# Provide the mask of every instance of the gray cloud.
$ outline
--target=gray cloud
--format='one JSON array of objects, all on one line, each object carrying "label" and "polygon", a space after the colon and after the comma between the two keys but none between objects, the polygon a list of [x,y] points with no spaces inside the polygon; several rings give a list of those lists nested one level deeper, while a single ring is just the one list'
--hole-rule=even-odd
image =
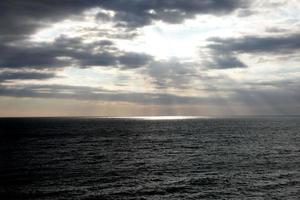
[{"label": "gray cloud", "polygon": [[268,53],[279,54],[293,53],[299,51],[300,47],[300,34],[296,34],[292,35],[268,36],[263,37],[253,36],[247,36],[240,38],[230,38],[226,39],[218,38],[210,38],[210,41],[214,43],[207,46],[209,48],[219,52],[226,52],[249,53]]},{"label": "gray cloud", "polygon": [[300,110],[299,104],[300,100],[299,81],[293,83],[293,86],[281,84],[282,82],[273,81],[275,82],[271,84],[276,88],[257,87],[249,88],[241,86],[222,90],[221,86],[217,92],[226,92],[226,96],[213,95],[205,97],[183,96],[165,93],[142,93],[122,91],[113,91],[100,88],[81,86],[59,85],[24,85],[4,86],[0,87],[0,96],[21,97],[53,99],[66,99],[85,100],[98,101],[121,102],[127,102],[140,104],[163,105],[195,105],[216,106],[220,107],[224,106],[233,108],[236,106],[241,106],[250,109],[251,113],[260,114],[285,114],[298,113]]},{"label": "gray cloud", "polygon": [[243,63],[238,57],[239,54],[262,54],[260,53],[278,55],[283,54],[291,56],[292,55],[298,54],[300,47],[300,34],[295,34],[293,35],[287,35],[267,36],[263,37],[255,36],[246,36],[239,38],[220,38],[214,37],[207,40],[212,43],[206,46],[208,50],[209,54],[202,55],[205,57],[208,57],[202,64],[208,68],[219,69],[242,68],[246,68],[247,64]]},{"label": "gray cloud", "polygon": [[118,58],[119,63],[126,68],[137,68],[143,66],[144,66],[148,63],[153,60],[153,57],[149,55],[142,53],[136,53],[130,52],[132,53],[127,53],[120,56]]},{"label": "gray cloud", "polygon": [[[111,41],[107,40],[99,41],[98,43],[88,44],[82,43],[79,38],[72,39],[63,37],[59,38],[52,44],[46,43],[29,44],[25,39],[39,29],[50,25],[61,20],[69,18],[76,18],[80,19],[82,12],[92,8],[101,8],[108,11],[114,11],[115,15],[109,16],[106,12],[100,11],[97,15],[98,20],[113,22],[117,28],[117,33],[111,30],[102,30],[107,37],[132,37],[137,34],[133,29],[151,24],[154,21],[163,21],[169,23],[179,23],[200,14],[206,14],[221,15],[230,13],[236,9],[249,7],[246,0],[237,1],[235,0],[207,0],[203,1],[193,0],[188,1],[182,0],[151,0],[147,1],[137,0],[131,0],[127,1],[119,0],[104,0],[100,1],[96,0],[84,1],[85,0],[63,1],[53,0],[35,1],[29,0],[27,1],[15,0],[0,2],[0,26],[3,27],[0,31],[0,68],[56,68],[74,65],[82,67],[99,66],[112,66],[127,69],[138,68],[144,66],[154,59],[149,55],[131,52],[126,52],[118,50]],[[97,29],[95,34],[100,34]],[[10,43],[17,41],[19,43]]]},{"label": "gray cloud", "polygon": [[252,87],[250,88],[255,88],[259,87],[261,88],[270,87],[282,89],[285,88],[283,89],[293,88],[293,89],[298,87],[300,84],[299,80],[297,79],[283,79],[285,80],[280,80],[266,81],[248,82],[247,82],[243,84]]},{"label": "gray cloud", "polygon": [[276,114],[290,114],[294,113],[297,114],[300,112],[300,108],[299,104],[300,100],[300,95],[299,87],[300,89],[300,84],[297,85],[298,88],[279,88],[267,89],[268,88],[260,89],[255,88],[247,89],[237,89],[232,97],[235,102],[239,102],[252,109],[253,113],[258,114],[263,114],[270,113],[270,111],[265,112],[263,108],[267,108],[269,107],[272,112]]},{"label": "gray cloud", "polygon": [[241,68],[245,68],[248,66],[245,64],[236,57],[235,55],[231,54],[221,54],[218,52],[213,52],[210,60],[206,60],[203,64],[207,67],[213,69],[224,69]]},{"label": "gray cloud", "polygon": [[32,68],[47,68],[61,66],[68,64],[66,63],[68,62],[57,59],[57,56],[62,55],[63,51],[57,48],[52,45],[44,44],[46,45],[33,46],[29,47],[21,46],[14,46],[2,45],[0,48],[0,55],[1,53],[0,62],[0,67],[3,68],[27,68],[25,67]]},{"label": "gray cloud", "polygon": [[[12,0],[8,1],[0,1],[0,26],[2,27],[0,31],[1,41],[4,42],[24,39],[37,30],[59,20],[72,17],[79,17],[80,14],[87,9],[99,7],[104,9],[113,11],[116,13],[113,19],[117,26],[125,26],[129,28],[141,27],[149,24],[156,19],[170,23],[178,23],[188,18],[191,18],[198,14],[212,14],[217,15],[230,13],[236,9],[247,7],[247,2],[244,0],[204,0],[206,1],[191,0],[187,1],[183,0],[149,0],[145,1],[141,0],[131,0],[127,1],[121,0],[88,0],[75,0],[71,1],[51,0],[36,1],[30,0]],[[102,12],[98,14],[98,18],[106,21],[109,17]]]},{"label": "gray cloud", "polygon": [[169,23],[180,23],[186,19],[191,18],[198,14],[209,14],[218,15],[227,14],[233,11],[238,8],[243,8],[248,6],[247,2],[243,0],[238,1],[234,0],[204,0],[206,1],[191,0],[187,1],[183,0],[162,0],[140,1],[128,1],[116,0],[114,1],[106,0],[102,2],[102,7],[107,9],[112,10],[117,12],[113,19],[113,20],[117,21],[119,25],[130,27],[139,27],[147,25],[156,20],[160,20]]},{"label": "gray cloud", "polygon": [[71,99],[82,100],[95,100],[99,101],[122,102],[127,102],[143,104],[158,104],[162,105],[179,104],[186,104],[216,102],[222,101],[219,99],[215,99],[203,97],[196,97],[180,96],[172,94],[160,93],[140,93],[132,92],[114,91],[106,90],[102,88],[89,87],[81,86],[57,85],[41,85],[5,86],[0,87],[0,96],[22,97],[41,98]]},{"label": "gray cloud", "polygon": [[150,77],[152,82],[157,88],[161,89],[172,88],[183,89],[188,87],[192,80],[192,78],[195,78],[196,74],[195,63],[182,62],[174,60],[171,60],[167,61],[155,61],[150,63],[148,67],[143,70],[142,72]]},{"label": "gray cloud", "polygon": [[237,16],[240,17],[248,17],[257,13],[252,9],[246,8],[248,9],[238,9],[237,12]]},{"label": "gray cloud", "polygon": [[25,43],[19,46],[5,45],[0,46],[0,68],[55,68],[76,65],[80,67],[101,66],[108,66],[126,68],[135,68],[142,67],[149,62],[152,58],[151,56],[141,53],[126,52],[118,50],[114,45],[112,41],[106,40],[102,40],[92,43],[83,43],[80,38],[72,38],[60,37],[52,43],[39,43],[35,44]]},{"label": "gray cloud", "polygon": [[98,1],[94,0],[89,1],[79,0],[70,1],[50,0],[37,1],[31,0],[26,1],[18,0],[12,0],[8,1],[0,1],[0,26],[2,27],[0,32],[1,38],[0,42],[3,41],[8,41],[21,40],[26,38],[35,31],[39,28],[47,26],[51,23],[56,22],[67,17],[77,15],[84,10],[95,6]]},{"label": "gray cloud", "polygon": [[3,71],[1,72],[0,73],[0,83],[3,82],[14,80],[42,80],[54,78],[56,77],[56,75],[55,73],[43,72],[33,72],[19,71],[15,72],[11,71]]},{"label": "gray cloud", "polygon": [[264,30],[266,30],[266,32],[273,33],[282,33],[290,31],[289,30],[285,28],[275,27],[268,27]]}]

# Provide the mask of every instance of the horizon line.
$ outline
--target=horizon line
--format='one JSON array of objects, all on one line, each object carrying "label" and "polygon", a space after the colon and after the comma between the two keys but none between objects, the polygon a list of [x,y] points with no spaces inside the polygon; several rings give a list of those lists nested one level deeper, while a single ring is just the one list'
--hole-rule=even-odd
[{"label": "horizon line", "polygon": [[195,119],[199,119],[228,118],[236,118],[241,117],[239,118],[256,117],[267,117],[265,118],[272,117],[300,117],[300,114],[254,114],[242,115],[236,114],[234,115],[142,115],[122,116],[100,116],[102,115],[82,116],[70,115],[62,116],[64,115],[58,116],[0,116],[0,119],[9,118],[84,118],[115,119]]}]

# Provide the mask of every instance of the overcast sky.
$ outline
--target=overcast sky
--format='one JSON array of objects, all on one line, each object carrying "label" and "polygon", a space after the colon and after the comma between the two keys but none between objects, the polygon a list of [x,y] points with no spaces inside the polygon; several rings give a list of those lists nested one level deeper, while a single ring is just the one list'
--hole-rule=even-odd
[{"label": "overcast sky", "polygon": [[0,116],[126,116],[149,115],[227,115],[278,114],[300,114],[300,0],[138,0],[1,0],[0,8]]}]

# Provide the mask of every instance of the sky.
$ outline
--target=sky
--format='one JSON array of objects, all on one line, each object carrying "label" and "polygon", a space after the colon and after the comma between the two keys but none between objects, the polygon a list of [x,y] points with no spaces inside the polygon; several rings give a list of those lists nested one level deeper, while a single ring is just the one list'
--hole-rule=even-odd
[{"label": "sky", "polygon": [[71,0],[1,0],[0,8],[0,116],[128,116],[184,115],[191,116],[224,115],[289,115],[300,114],[300,0]]}]

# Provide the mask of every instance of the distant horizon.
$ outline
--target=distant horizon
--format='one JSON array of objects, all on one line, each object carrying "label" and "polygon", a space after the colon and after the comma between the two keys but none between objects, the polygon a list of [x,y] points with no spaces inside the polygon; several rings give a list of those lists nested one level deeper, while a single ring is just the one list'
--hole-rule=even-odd
[{"label": "distant horizon", "polygon": [[0,0],[0,155],[0,199],[71,199],[233,199],[292,199],[298,196],[300,144],[300,0],[96,0]]},{"label": "distant horizon", "polygon": [[111,119],[161,119],[195,119],[226,118],[239,118],[255,117],[260,118],[260,117],[264,118],[265,117],[266,118],[271,117],[269,118],[276,117],[300,117],[300,114],[267,114],[263,115],[259,114],[254,114],[250,115],[201,115],[189,115],[191,116],[185,115],[151,115],[145,116],[147,115],[133,116],[102,116],[98,115],[90,116],[76,116],[68,115],[62,116],[64,115],[58,116],[0,116],[0,120],[2,118],[101,118],[106,119],[104,118]]}]

